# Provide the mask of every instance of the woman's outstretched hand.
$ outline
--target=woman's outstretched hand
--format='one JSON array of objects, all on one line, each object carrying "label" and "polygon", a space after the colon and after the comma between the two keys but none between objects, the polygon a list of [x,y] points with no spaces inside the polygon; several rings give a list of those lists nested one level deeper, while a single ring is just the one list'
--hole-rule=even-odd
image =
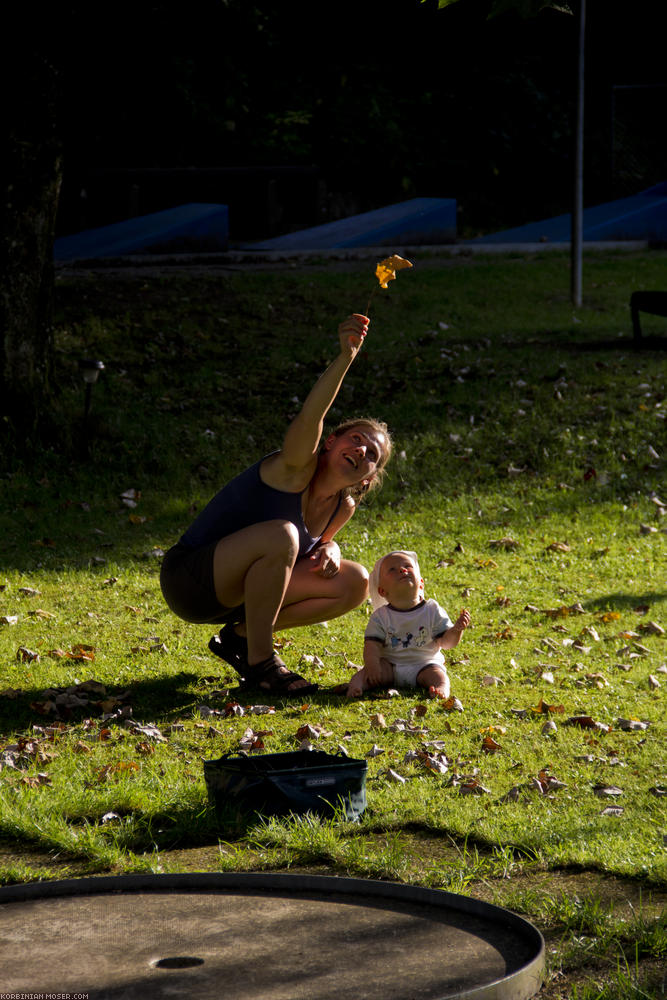
[{"label": "woman's outstretched hand", "polygon": [[341,349],[341,353],[351,360],[355,358],[360,349],[368,329],[369,321],[368,317],[361,314],[350,314],[340,325],[338,330]]}]

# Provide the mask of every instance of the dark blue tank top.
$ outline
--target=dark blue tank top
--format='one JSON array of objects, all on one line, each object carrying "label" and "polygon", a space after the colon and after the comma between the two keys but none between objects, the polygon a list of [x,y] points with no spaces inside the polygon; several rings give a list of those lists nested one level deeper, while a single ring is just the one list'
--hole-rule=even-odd
[{"label": "dark blue tank top", "polygon": [[322,536],[313,537],[308,531],[303,518],[302,501],[303,491],[295,493],[278,490],[264,483],[260,476],[260,464],[265,459],[261,459],[225,485],[211,500],[181,537],[180,542],[188,548],[196,548],[218,540],[253,524],[274,519],[285,519],[296,526],[299,537],[299,557],[306,556],[317,544]]}]

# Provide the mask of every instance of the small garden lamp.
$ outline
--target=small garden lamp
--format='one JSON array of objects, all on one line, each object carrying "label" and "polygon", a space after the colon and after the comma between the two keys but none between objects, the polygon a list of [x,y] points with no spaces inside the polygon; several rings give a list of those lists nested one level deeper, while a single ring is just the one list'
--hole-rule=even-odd
[{"label": "small garden lamp", "polygon": [[92,386],[98,379],[100,373],[105,367],[104,363],[100,360],[88,359],[83,359],[78,362],[79,370],[81,373],[85,386],[84,414],[83,433],[83,449],[85,454],[88,454],[89,447],[88,436],[88,419],[90,411]]}]

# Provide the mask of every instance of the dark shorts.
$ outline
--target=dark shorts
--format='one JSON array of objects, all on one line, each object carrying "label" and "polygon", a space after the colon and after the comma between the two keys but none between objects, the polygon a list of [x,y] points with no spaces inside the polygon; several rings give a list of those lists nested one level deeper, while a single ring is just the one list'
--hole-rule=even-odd
[{"label": "dark shorts", "polygon": [[234,608],[224,608],[217,600],[214,587],[213,560],[217,541],[204,546],[192,549],[178,543],[168,550],[163,559],[160,575],[160,584],[165,601],[174,614],[188,622],[199,624],[220,624],[244,621],[244,605]]}]

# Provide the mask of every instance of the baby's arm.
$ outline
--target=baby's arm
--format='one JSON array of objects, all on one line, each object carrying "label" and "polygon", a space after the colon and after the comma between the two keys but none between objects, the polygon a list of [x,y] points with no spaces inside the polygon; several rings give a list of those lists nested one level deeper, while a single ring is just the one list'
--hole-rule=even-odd
[{"label": "baby's arm", "polygon": [[375,687],[380,686],[387,681],[386,676],[387,671],[384,667],[385,660],[382,658],[383,646],[379,641],[371,639],[365,639],[363,656],[364,662],[364,672],[368,687]]},{"label": "baby's arm", "polygon": [[437,640],[441,649],[452,649],[457,646],[461,638],[463,631],[470,625],[471,619],[468,610],[464,609],[455,623],[442,635]]},{"label": "baby's arm", "polygon": [[364,643],[364,667],[355,674],[350,682],[347,692],[347,697],[355,697],[367,690],[379,687],[389,687],[393,680],[393,669],[391,663],[382,656],[383,646],[379,641],[366,639]]}]

